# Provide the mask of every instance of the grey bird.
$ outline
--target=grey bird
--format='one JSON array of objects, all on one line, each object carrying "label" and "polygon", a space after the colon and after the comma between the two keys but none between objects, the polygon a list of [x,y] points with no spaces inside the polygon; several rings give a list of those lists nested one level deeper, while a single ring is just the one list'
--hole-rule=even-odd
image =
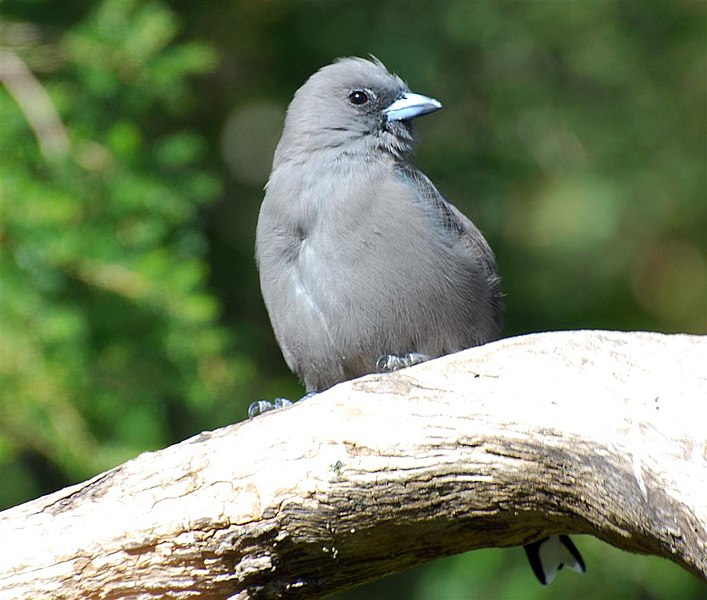
[{"label": "grey bird", "polygon": [[496,265],[492,251],[475,225],[441,195],[427,177],[408,162],[414,142],[410,119],[440,109],[439,101],[410,92],[400,78],[389,73],[380,62],[347,57],[319,70],[297,91],[289,107],[282,137],[276,150],[257,225],[256,250],[262,293],[278,343],[290,368],[301,378],[308,393],[325,390],[337,383],[370,373],[401,358],[402,365],[450,353],[498,339],[501,330],[502,304]]},{"label": "grey bird", "polygon": [[[389,371],[496,340],[501,332],[503,305],[495,257],[479,229],[437,190],[428,178],[408,161],[415,147],[411,119],[441,109],[439,101],[411,92],[400,78],[388,72],[378,59],[344,58],[320,69],[297,91],[289,107],[260,212],[256,234],[256,252],[262,293],[277,341],[291,370],[298,375],[310,396],[341,382],[377,371]],[[273,404],[262,400],[250,406],[250,417],[290,402],[280,399]],[[541,539],[531,561],[540,556]]]}]

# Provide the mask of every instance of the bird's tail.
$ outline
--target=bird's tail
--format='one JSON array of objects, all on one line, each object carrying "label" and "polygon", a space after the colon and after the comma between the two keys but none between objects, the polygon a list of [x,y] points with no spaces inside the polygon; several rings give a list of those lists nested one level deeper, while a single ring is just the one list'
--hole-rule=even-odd
[{"label": "bird's tail", "polygon": [[579,573],[584,573],[586,569],[583,559],[572,540],[566,535],[553,535],[524,546],[530,565],[538,579],[543,585],[549,585],[554,579],[558,571],[565,566],[574,570]]}]

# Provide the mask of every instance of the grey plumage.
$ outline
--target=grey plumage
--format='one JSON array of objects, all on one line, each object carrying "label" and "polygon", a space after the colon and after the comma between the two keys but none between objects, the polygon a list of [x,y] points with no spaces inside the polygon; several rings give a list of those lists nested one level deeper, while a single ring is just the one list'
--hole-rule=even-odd
[{"label": "grey plumage", "polygon": [[[403,82],[379,62],[347,57],[319,70],[297,91],[287,113],[283,134],[277,148],[257,226],[256,249],[262,292],[274,331],[289,367],[301,378],[308,392],[321,391],[337,383],[375,371],[380,356],[416,353],[432,358],[497,339],[500,333],[502,306],[495,257],[477,227],[439,193],[429,179],[408,162],[414,141],[409,118],[440,108],[435,100],[411,94]],[[390,110],[396,99],[415,97],[402,103],[403,110]]]},{"label": "grey plumage", "polygon": [[[410,119],[442,107],[436,100],[411,93],[398,77],[389,73],[380,62],[347,57],[319,70],[297,91],[287,113],[283,134],[276,151],[256,231],[256,249],[262,292],[277,340],[289,366],[300,378],[310,394],[384,367],[389,369],[489,342],[500,336],[503,306],[494,255],[476,226],[438,192],[429,179],[409,162],[414,142]],[[563,565],[584,572],[582,557],[567,536],[551,536],[525,547],[533,570],[542,584],[549,583]],[[290,403],[280,398],[273,403],[262,401],[251,404],[250,416]]]}]

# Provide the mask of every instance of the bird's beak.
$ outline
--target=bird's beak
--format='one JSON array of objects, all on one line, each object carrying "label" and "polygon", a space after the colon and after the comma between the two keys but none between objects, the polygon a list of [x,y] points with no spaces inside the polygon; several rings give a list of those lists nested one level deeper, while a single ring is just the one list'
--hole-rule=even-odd
[{"label": "bird's beak", "polygon": [[435,99],[422,95],[410,92],[406,92],[382,111],[386,117],[388,122],[394,121],[409,120],[437,110],[442,108],[442,104]]}]

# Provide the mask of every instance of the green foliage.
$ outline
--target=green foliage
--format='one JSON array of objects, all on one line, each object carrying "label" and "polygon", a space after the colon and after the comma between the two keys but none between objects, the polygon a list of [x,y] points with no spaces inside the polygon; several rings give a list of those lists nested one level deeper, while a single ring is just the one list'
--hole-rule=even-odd
[{"label": "green foliage", "polygon": [[[507,335],[548,329],[592,327],[706,333],[705,243],[707,236],[705,4],[701,1],[639,2],[616,0],[524,2],[385,0],[356,2],[84,0],[4,0],[1,30],[4,87],[0,90],[1,294],[0,505],[8,506],[97,473],[139,453],[242,418],[250,399],[300,395],[275,345],[260,298],[253,256],[253,234],[259,204],[287,102],[308,75],[337,56],[374,54],[418,91],[441,99],[445,110],[420,120],[419,166],[485,232],[498,256],[507,304]],[[628,555],[584,537],[578,538],[590,570],[585,577],[563,572],[549,589],[536,585],[521,549],[480,551],[439,561],[340,597],[431,598],[704,598],[705,585],[667,561]],[[8,51],[25,66],[8,83]]]},{"label": "green foliage", "polygon": [[[193,105],[187,78],[213,68],[216,55],[204,44],[176,42],[177,18],[159,2],[97,2],[75,26],[52,37],[41,26],[4,22],[5,40],[24,26],[25,40],[4,48],[39,72],[50,71],[41,83],[60,116],[51,127],[65,129],[69,144],[64,150],[42,153],[41,137],[52,134],[45,127],[36,138],[31,132],[28,112],[37,100],[30,71],[2,90],[0,119],[2,123],[2,472],[20,473],[23,461],[45,463],[65,481],[81,479],[126,460],[142,450],[162,447],[175,439],[175,412],[198,414],[217,404],[226,405],[250,371],[248,360],[229,354],[230,340],[218,323],[220,306],[207,289],[206,240],[200,228],[199,207],[221,193],[220,180],[203,167],[207,144],[202,135],[179,124],[182,115]],[[45,490],[45,484],[25,475],[15,489],[13,477],[1,488],[4,506]],[[59,57],[56,62],[40,61],[47,54]],[[209,423],[202,415],[195,422]]]}]

